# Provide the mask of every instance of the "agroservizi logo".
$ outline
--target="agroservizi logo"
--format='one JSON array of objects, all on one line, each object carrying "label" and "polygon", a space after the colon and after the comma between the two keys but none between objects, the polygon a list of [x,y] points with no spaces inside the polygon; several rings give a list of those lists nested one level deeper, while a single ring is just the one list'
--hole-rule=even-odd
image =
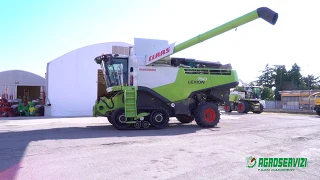
[{"label": "agroservizi logo", "polygon": [[308,159],[306,158],[262,158],[258,158],[251,156],[250,156],[246,158],[246,165],[249,169],[250,168],[258,167],[258,171],[293,171],[297,168],[306,168]]},{"label": "agroservizi logo", "polygon": [[247,160],[247,166],[248,168],[252,168],[255,167],[255,166],[257,162],[256,158],[251,156],[246,158]]}]

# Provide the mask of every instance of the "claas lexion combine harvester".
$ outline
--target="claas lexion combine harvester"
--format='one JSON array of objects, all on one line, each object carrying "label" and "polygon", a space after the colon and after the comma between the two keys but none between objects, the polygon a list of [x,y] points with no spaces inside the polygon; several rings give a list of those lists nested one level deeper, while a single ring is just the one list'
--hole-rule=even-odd
[{"label": "claas lexion combine harvester", "polygon": [[191,123],[194,119],[200,127],[214,127],[219,123],[220,115],[218,104],[228,101],[230,89],[235,87],[239,84],[237,73],[228,63],[224,65],[218,62],[211,62],[192,59],[169,57],[173,54],[235,28],[257,19],[261,18],[273,25],[277,23],[278,14],[272,10],[266,7],[262,7],[253,11],[177,45],[173,43],[169,45],[168,41],[151,39],[135,38],[133,47],[129,47],[129,52],[127,55],[119,54],[103,54],[95,58],[95,62],[101,66],[106,86],[106,95],[97,99],[93,108],[93,117],[102,116],[107,117],[110,123],[117,129],[147,129],[149,128],[162,129],[168,126],[170,117],[175,117],[182,123]]}]

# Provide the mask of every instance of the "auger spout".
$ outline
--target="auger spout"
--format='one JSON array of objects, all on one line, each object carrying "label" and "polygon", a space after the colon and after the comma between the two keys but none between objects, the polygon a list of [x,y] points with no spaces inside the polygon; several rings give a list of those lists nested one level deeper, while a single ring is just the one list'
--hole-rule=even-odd
[{"label": "auger spout", "polygon": [[175,46],[172,54],[176,53],[197,44],[209,39],[213,37],[221,34],[230,30],[238,27],[254,20],[261,18],[273,25],[275,25],[277,21],[278,17],[278,13],[277,13],[270,9],[266,7],[261,7],[257,9],[244,15],[217,27],[197,36],[190,39]]}]

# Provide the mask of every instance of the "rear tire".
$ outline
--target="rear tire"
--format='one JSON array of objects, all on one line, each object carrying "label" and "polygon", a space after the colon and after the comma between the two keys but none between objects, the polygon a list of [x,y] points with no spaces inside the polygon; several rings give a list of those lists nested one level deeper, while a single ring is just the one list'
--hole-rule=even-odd
[{"label": "rear tire", "polygon": [[195,120],[198,126],[199,125],[201,127],[212,127],[216,126],[219,122],[220,118],[220,113],[218,109],[218,107],[211,103],[205,103],[205,104],[198,106],[196,110],[195,111]]},{"label": "rear tire", "polygon": [[317,115],[319,115],[320,117],[320,109],[319,107],[316,111]]},{"label": "rear tire", "polygon": [[240,113],[248,113],[250,109],[250,104],[246,101],[240,101],[237,105],[237,112]]},{"label": "rear tire", "polygon": [[177,118],[177,120],[182,123],[191,123],[194,119],[194,117],[192,116],[183,115],[179,115],[175,117]]}]

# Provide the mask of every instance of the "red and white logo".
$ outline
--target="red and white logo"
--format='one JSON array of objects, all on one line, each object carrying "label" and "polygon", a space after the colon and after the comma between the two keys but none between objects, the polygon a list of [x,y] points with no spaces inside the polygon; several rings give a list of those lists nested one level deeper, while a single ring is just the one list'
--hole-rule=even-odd
[{"label": "red and white logo", "polygon": [[151,55],[153,56],[149,56],[149,61],[155,60],[154,59],[162,56],[170,52],[170,47],[167,47],[167,48],[161,51],[156,53],[156,54]]},{"label": "red and white logo", "polygon": [[168,46],[161,49],[156,52],[151,54],[151,55],[146,56],[146,65],[150,64],[165,57],[170,55],[173,54],[175,43],[173,43],[169,45]]}]

